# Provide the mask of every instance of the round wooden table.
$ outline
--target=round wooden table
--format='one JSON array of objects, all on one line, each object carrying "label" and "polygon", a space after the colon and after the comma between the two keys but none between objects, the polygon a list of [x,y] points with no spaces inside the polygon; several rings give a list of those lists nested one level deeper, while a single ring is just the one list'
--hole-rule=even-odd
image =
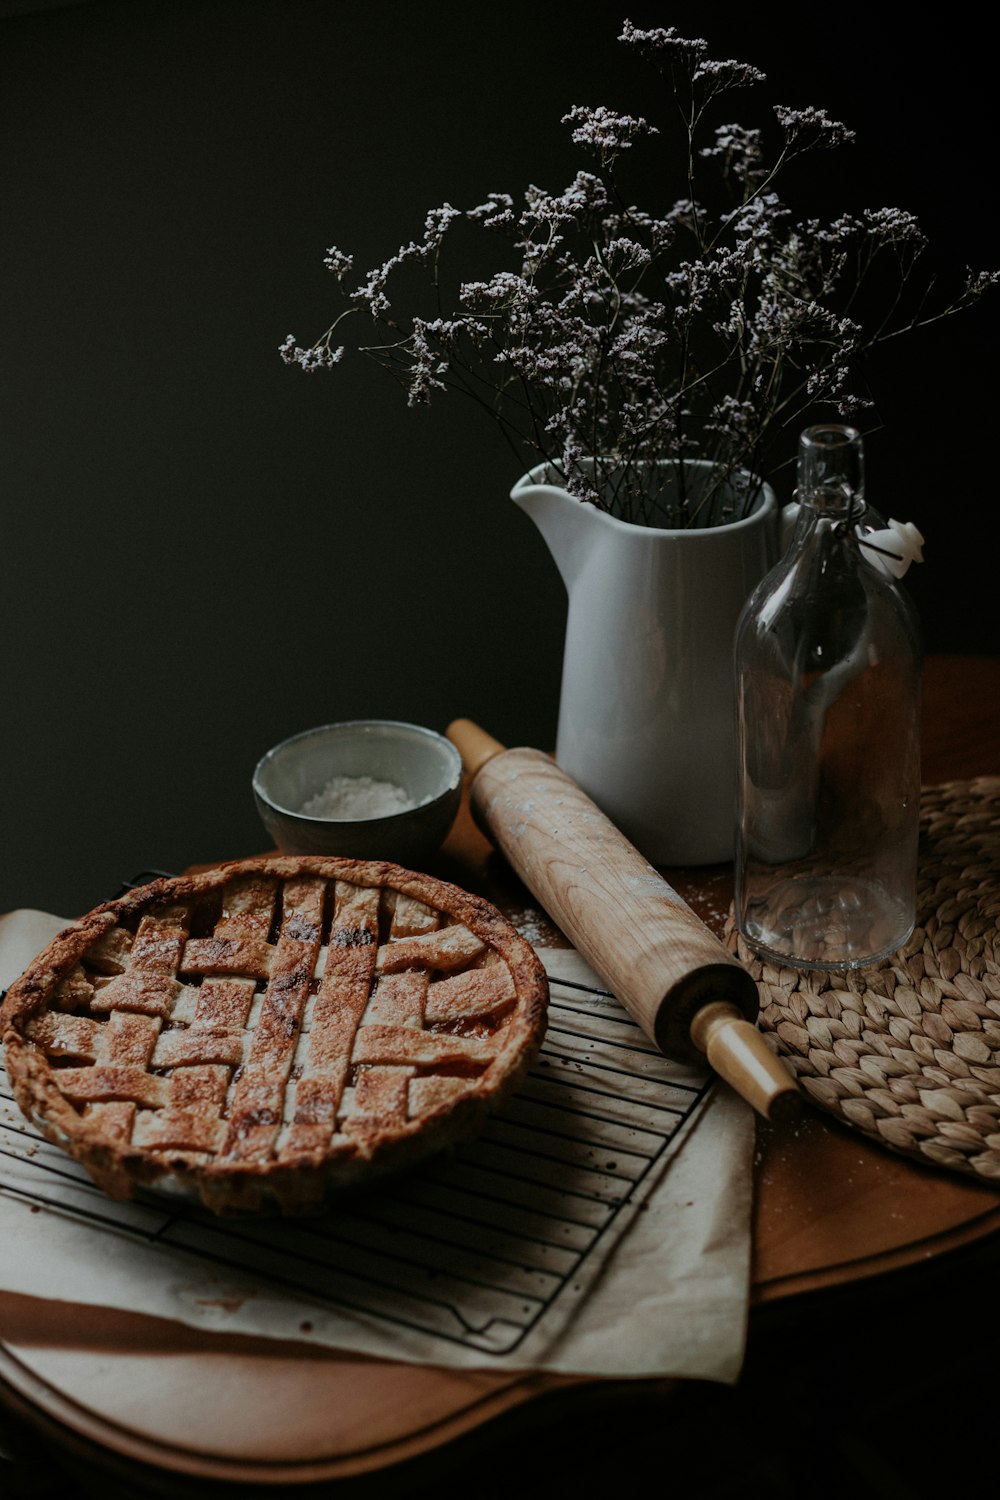
[{"label": "round wooden table", "polygon": [[[3,1495],[73,1497],[73,1474],[84,1474],[106,1496],[299,1493],[422,1495],[446,1479],[449,1494],[468,1482],[481,1497],[561,1487],[581,1496],[605,1491],[626,1462],[659,1461],[664,1477],[719,1495],[753,1492],[755,1480],[775,1494],[916,1496],[936,1470],[918,1438],[904,1443],[896,1406],[913,1381],[949,1382],[966,1428],[991,1378],[997,1319],[990,1294],[1000,1226],[1000,1190],[893,1153],[811,1107],[791,1123],[759,1123],[756,1159],[751,1316],[745,1370],[736,1389],[672,1381],[612,1382],[416,1369],[249,1339],[202,1335],[176,1325],[0,1294],[0,1438],[16,1457],[0,1476]],[[1000,772],[1000,659],[933,656],[925,667],[924,784]],[[492,899],[539,942],[561,939],[464,809],[433,870]],[[729,867],[664,873],[711,927],[721,932],[732,890]],[[867,1419],[851,1427],[845,1420],[859,1403]]]}]

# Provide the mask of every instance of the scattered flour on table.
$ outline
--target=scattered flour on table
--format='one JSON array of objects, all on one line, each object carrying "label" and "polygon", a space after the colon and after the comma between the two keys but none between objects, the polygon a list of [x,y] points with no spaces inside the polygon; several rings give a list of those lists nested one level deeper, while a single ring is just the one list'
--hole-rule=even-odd
[{"label": "scattered flour on table", "polygon": [[302,804],[300,811],[305,815],[328,819],[362,819],[384,816],[409,810],[417,805],[404,789],[394,783],[365,776],[341,776],[332,777],[321,790]]}]

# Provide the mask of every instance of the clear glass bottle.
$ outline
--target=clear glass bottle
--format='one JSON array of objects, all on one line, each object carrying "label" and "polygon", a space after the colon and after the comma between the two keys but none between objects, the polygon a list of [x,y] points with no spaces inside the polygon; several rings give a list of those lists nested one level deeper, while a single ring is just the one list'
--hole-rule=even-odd
[{"label": "clear glass bottle", "polygon": [[914,927],[919,829],[921,650],[919,623],[912,605],[877,549],[864,541],[885,525],[864,502],[864,458],[862,436],[853,428],[834,424],[807,428],[800,439],[797,520],[787,553],[750,596],[736,631],[736,669],[739,758],[735,909],[737,928],[750,947],[762,956],[808,969],[846,970],[882,959],[904,944]]}]

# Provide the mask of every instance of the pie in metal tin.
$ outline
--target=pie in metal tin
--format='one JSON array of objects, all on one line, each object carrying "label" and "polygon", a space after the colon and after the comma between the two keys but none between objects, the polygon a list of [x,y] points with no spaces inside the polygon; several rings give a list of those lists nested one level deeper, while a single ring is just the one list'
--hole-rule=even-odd
[{"label": "pie in metal tin", "polygon": [[488,1114],[519,1085],[542,1044],[549,993],[544,969],[531,946],[493,905],[448,883],[392,864],[313,856],[266,856],[229,863],[194,875],[158,879],[100,907],[59,933],[11,986],[0,1012],[7,1069],[18,1105],[41,1132],[83,1165],[94,1181],[114,1199],[127,1200],[141,1187],[181,1191],[218,1213],[309,1214],[326,1210],[337,1191],[401,1169],[478,1132]]}]

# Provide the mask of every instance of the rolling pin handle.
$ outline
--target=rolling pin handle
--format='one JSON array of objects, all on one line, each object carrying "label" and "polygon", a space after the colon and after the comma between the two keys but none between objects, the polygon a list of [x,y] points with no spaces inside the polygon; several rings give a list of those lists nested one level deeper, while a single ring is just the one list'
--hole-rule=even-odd
[{"label": "rolling pin handle", "polygon": [[446,736],[460,752],[466,773],[473,779],[481,768],[490,760],[505,750],[504,746],[471,720],[464,718],[457,718],[446,728]]},{"label": "rolling pin handle", "polygon": [[725,1080],[764,1117],[771,1120],[789,1117],[801,1107],[802,1097],[792,1076],[768,1045],[760,1031],[731,1002],[719,1001],[704,1005],[693,1018],[690,1030],[691,1038],[697,1048],[704,1053],[712,1069]]}]

